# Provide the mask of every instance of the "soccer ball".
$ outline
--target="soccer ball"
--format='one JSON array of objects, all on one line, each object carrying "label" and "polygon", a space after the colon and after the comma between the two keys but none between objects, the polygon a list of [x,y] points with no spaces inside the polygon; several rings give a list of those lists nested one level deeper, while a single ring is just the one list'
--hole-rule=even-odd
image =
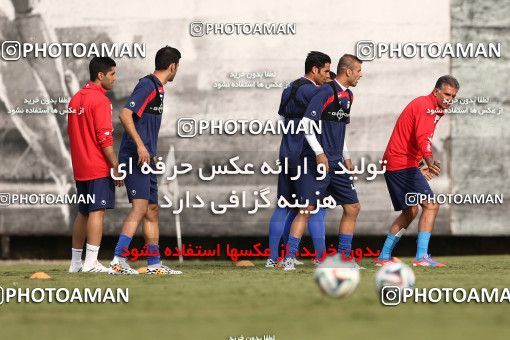
[{"label": "soccer ball", "polygon": [[327,295],[330,296],[339,298],[348,296],[352,294],[358,286],[360,279],[359,269],[346,264],[333,257],[327,259],[317,267],[314,274],[314,278],[321,291]]},{"label": "soccer ball", "polygon": [[381,267],[376,274],[375,279],[375,285],[377,291],[381,291],[382,288],[386,286],[395,286],[401,288],[413,288],[415,285],[415,277],[414,273],[411,268],[402,262],[392,263]]}]

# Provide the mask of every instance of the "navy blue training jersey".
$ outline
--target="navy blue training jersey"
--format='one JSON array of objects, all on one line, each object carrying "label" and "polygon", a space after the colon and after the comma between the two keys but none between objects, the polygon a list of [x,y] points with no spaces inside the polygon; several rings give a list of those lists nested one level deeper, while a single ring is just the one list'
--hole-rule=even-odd
[{"label": "navy blue training jersey", "polygon": [[[337,91],[338,103],[335,103],[335,97],[333,89],[329,83],[321,86],[316,94],[310,101],[305,112],[305,117],[316,121],[321,120],[322,126],[322,130],[320,134],[316,134],[317,139],[322,147],[329,161],[333,163],[343,162],[343,150],[346,130],[346,126],[350,121],[349,115],[353,99],[352,92],[347,88],[344,92],[335,80],[332,82]],[[307,157],[313,159],[315,158],[315,153],[307,143],[303,151],[303,157]]]},{"label": "navy blue training jersey", "polygon": [[[126,103],[124,107],[133,112],[133,119],[137,132],[144,143],[151,157],[154,157],[157,153],[157,141],[161,123],[163,107],[164,90],[163,86],[157,77],[152,74],[145,77],[141,78]],[[119,158],[123,158],[137,155],[137,149],[136,145],[129,135],[124,131],[119,151]]]},{"label": "navy blue training jersey", "polygon": [[[307,106],[312,97],[316,94],[319,89],[312,81],[302,76],[298,81],[303,81],[305,85],[301,85],[296,91],[294,99],[290,98],[292,85],[297,81],[293,82],[283,91],[280,106],[281,115],[284,117],[286,127],[290,121],[294,121],[294,129],[297,129],[299,122],[304,115]],[[302,152],[304,143],[307,145],[303,131],[294,135],[290,129],[289,133],[283,134],[279,154],[280,162],[284,163],[284,158],[287,158],[290,167],[297,167],[300,162],[300,156]]]}]

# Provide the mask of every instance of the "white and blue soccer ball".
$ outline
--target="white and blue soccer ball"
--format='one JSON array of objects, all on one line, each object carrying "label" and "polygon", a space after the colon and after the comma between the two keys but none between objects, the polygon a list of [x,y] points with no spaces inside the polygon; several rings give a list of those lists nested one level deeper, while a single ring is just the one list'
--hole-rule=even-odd
[{"label": "white and blue soccer ball", "polygon": [[389,286],[398,287],[401,289],[408,288],[415,288],[415,276],[413,270],[407,265],[401,262],[384,265],[380,268],[376,274],[375,279],[375,285],[377,292],[381,291],[383,287]]},{"label": "white and blue soccer ball", "polygon": [[359,269],[349,265],[335,257],[328,258],[316,268],[314,275],[315,282],[316,282],[322,292],[329,296],[340,298],[349,296],[354,292],[358,285],[360,280],[360,276]]}]

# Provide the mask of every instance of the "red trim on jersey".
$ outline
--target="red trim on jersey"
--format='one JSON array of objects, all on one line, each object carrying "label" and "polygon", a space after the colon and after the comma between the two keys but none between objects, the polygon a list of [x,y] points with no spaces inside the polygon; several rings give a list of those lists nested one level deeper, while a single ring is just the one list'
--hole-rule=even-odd
[{"label": "red trim on jersey", "polygon": [[[331,104],[334,100],[334,95],[333,95],[329,97],[323,105],[322,110],[323,111],[325,110],[327,106]],[[337,93],[339,99],[344,98],[348,98],[350,99],[349,95],[347,91],[340,91]]]},{"label": "red trim on jersey", "polygon": [[142,116],[143,112],[144,111],[146,106],[151,100],[155,98],[156,94],[156,90],[152,90],[152,91],[141,106],[140,107],[136,114],[140,117]]}]

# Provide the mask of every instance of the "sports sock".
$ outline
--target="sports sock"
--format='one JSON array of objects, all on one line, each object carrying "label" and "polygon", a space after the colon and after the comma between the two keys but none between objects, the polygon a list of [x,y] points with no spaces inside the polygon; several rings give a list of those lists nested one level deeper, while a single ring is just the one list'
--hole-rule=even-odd
[{"label": "sports sock", "polygon": [[351,248],[353,236],[352,234],[342,234],[342,233],[337,236],[339,236],[338,253],[340,254],[344,253],[343,254],[345,257],[350,258],[351,256]]},{"label": "sports sock", "polygon": [[316,214],[312,214],[308,222],[308,229],[311,236],[316,254],[315,258],[317,259],[322,258],[326,250],[325,239],[325,223],[326,209],[322,207]]},{"label": "sports sock", "polygon": [[418,235],[417,243],[417,247],[416,260],[420,260],[424,256],[428,254],[428,244],[430,239],[431,233],[429,232],[419,232]]},{"label": "sports sock", "polygon": [[287,258],[295,258],[296,253],[299,247],[300,239],[291,235],[289,235],[288,244],[288,252],[286,255]]},{"label": "sports sock", "polygon": [[383,260],[388,260],[391,258],[393,249],[399,241],[400,237],[395,235],[390,232],[386,235],[386,239],[384,243],[383,248],[378,259],[382,261]]},{"label": "sports sock", "polygon": [[279,256],[278,251],[280,242],[284,228],[285,219],[290,209],[277,207],[276,208],[271,217],[269,225],[269,245],[271,254],[270,258],[276,261]]},{"label": "sports sock", "polygon": [[114,253],[115,257],[121,258],[123,253],[125,253],[125,249],[129,249],[130,241],[131,243],[132,238],[124,234],[120,234],[118,241],[116,245]]},{"label": "sports sock", "polygon": [[91,245],[87,243],[86,246],[86,253],[85,257],[84,266],[92,266],[97,262],[98,252],[100,247],[98,246]]},{"label": "sports sock", "polygon": [[286,246],[288,242],[288,240],[290,233],[291,226],[294,219],[297,215],[297,213],[293,210],[291,209],[290,208],[286,218],[285,223],[283,234],[283,244]]},{"label": "sports sock", "polygon": [[72,262],[81,263],[83,249],[72,248],[72,258],[71,260]]},{"label": "sports sock", "polygon": [[405,227],[395,234],[395,238],[392,245],[391,246],[390,257],[394,249],[404,233],[405,233],[407,229]]},{"label": "sports sock", "polygon": [[152,268],[160,265],[160,261],[159,246],[158,244],[148,244],[148,245],[147,249],[149,253],[157,254],[155,255],[151,255],[147,256],[147,265]]}]

